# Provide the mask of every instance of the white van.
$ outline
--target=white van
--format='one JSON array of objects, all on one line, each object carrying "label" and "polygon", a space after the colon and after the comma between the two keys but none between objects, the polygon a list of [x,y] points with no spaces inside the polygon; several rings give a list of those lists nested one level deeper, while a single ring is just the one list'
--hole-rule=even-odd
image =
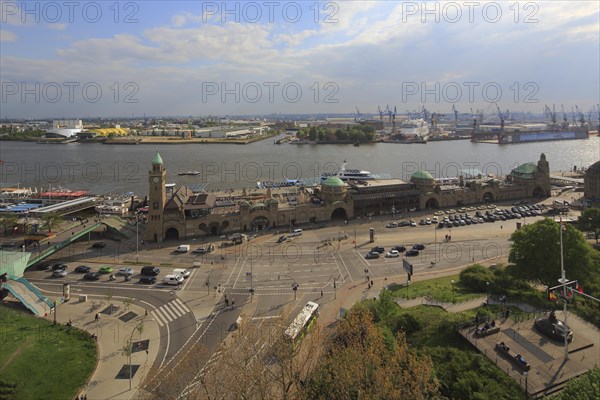
[{"label": "white van", "polygon": [[296,229],[288,236],[298,236],[302,235],[302,229]]},{"label": "white van", "polygon": [[190,245],[181,245],[177,247],[176,252],[183,252],[181,253],[189,252],[191,247]]},{"label": "white van", "polygon": [[188,278],[189,277],[191,272],[189,270],[182,268],[177,268],[173,270],[173,274],[180,275],[184,278]]},{"label": "white van", "polygon": [[184,279],[182,275],[180,274],[169,274],[164,277],[163,283],[171,285],[178,285],[182,283]]}]

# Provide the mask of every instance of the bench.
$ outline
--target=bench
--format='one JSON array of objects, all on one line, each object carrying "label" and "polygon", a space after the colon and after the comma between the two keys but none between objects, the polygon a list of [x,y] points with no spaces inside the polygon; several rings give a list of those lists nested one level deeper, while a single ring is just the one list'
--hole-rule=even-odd
[{"label": "bench", "polygon": [[520,354],[518,354],[511,352],[509,347],[503,342],[498,342],[495,346],[496,351],[508,358],[511,362],[525,371],[529,371],[531,367]]}]

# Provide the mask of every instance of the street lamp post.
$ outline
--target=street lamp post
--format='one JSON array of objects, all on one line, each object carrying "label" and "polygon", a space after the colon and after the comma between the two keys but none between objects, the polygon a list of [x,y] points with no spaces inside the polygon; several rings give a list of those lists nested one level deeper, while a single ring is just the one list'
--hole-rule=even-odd
[{"label": "street lamp post", "polygon": [[136,331],[142,332],[143,328],[144,320],[143,320],[137,324],[132,331],[132,332],[127,343],[128,348],[126,349],[128,357],[129,369],[129,390],[133,389],[132,388],[132,363],[131,358],[133,351],[133,336]]},{"label": "street lamp post", "polygon": [[488,281],[486,281],[486,304],[489,305],[489,286],[490,282]]},{"label": "street lamp post", "polygon": [[529,399],[528,398],[528,372],[526,371],[524,371],[523,374],[525,378],[526,387],[525,390],[525,400]]},{"label": "street lamp post", "polygon": [[451,280],[452,288],[452,301],[454,304],[455,300],[455,289],[454,284],[455,286],[455,281],[453,280]]},{"label": "street lamp post", "polygon": [[136,214],[136,263],[139,262],[139,214]]}]

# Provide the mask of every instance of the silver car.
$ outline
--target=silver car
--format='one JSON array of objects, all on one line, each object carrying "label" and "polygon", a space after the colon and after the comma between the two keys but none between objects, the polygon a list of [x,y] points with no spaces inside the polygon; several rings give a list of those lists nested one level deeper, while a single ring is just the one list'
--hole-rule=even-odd
[{"label": "silver car", "polygon": [[122,267],[117,271],[117,275],[126,276],[132,276],[134,273],[133,269],[132,269],[128,267]]}]

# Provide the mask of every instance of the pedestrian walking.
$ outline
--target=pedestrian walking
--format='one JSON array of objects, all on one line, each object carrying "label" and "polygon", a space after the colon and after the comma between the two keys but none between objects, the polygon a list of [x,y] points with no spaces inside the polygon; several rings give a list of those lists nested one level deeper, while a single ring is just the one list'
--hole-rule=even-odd
[{"label": "pedestrian walking", "polygon": [[95,322],[98,322],[99,320],[99,313],[96,313],[95,318]]},{"label": "pedestrian walking", "polygon": [[322,299],[323,296],[323,292],[322,289],[320,293]]}]

